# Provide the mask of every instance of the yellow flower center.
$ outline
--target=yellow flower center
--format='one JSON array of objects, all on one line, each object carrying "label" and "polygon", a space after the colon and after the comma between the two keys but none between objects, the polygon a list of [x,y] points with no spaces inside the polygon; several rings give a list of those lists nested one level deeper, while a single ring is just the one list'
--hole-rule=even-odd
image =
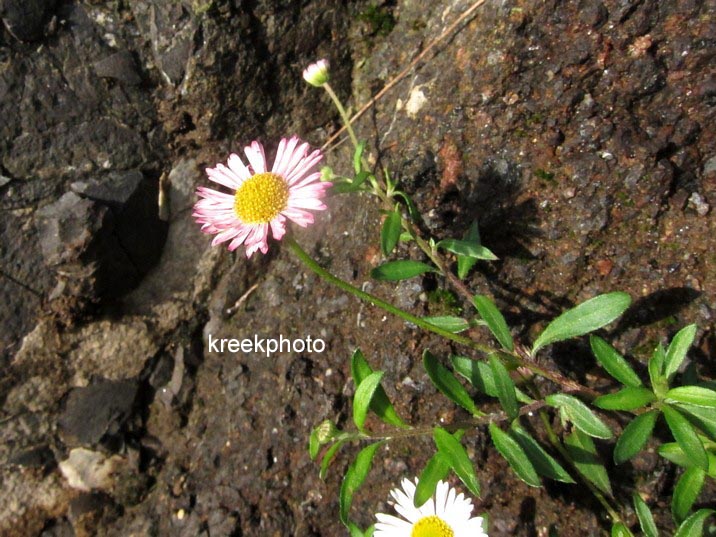
[{"label": "yellow flower center", "polygon": [[454,532],[450,526],[443,520],[437,516],[431,515],[420,519],[413,526],[411,534],[411,537],[454,537]]},{"label": "yellow flower center", "polygon": [[289,195],[289,189],[285,180],[279,174],[264,172],[253,176],[244,182],[235,192],[234,210],[239,219],[244,223],[249,224],[269,223],[286,207]]}]

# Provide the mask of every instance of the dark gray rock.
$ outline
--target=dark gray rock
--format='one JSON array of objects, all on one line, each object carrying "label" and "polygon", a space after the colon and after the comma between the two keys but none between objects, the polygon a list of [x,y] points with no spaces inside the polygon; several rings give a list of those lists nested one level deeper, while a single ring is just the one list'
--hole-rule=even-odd
[{"label": "dark gray rock", "polygon": [[54,454],[47,444],[19,450],[18,452],[12,454],[8,462],[19,466],[43,468],[48,467],[55,463],[55,459]]},{"label": "dark gray rock", "polygon": [[100,442],[105,436],[114,437],[120,433],[124,425],[131,416],[138,390],[137,382],[129,380],[121,381],[102,381],[83,388],[76,388],[70,393],[64,410],[59,419],[59,427],[65,443],[70,446],[85,445],[94,445]]},{"label": "dark gray rock", "polygon": [[45,262],[49,266],[56,266],[79,262],[81,257],[88,252],[99,231],[107,225],[108,209],[83,198],[72,192],[68,192],[57,201],[38,210],[36,214],[40,243]]},{"label": "dark gray rock", "polygon": [[129,51],[120,51],[94,63],[93,67],[97,76],[104,78],[109,78],[117,80],[127,85],[136,85],[141,83],[142,79],[137,69],[137,66],[132,55]]},{"label": "dark gray rock", "polygon": [[42,37],[44,25],[55,7],[55,0],[2,0],[0,3],[0,14],[5,25],[10,33],[18,39],[22,41],[35,41]]},{"label": "dark gray rock", "polygon": [[134,170],[126,172],[111,173],[100,179],[94,179],[87,181],[74,182],[71,186],[71,190],[76,193],[84,197],[97,201],[102,202],[114,208],[121,208],[136,192],[140,184],[144,178],[141,172]]}]

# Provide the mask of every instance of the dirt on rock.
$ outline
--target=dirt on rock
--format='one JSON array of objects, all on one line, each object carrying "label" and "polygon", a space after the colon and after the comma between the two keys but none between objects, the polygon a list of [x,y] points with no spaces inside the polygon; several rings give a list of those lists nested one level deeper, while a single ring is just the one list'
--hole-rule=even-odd
[{"label": "dirt on rock", "polygon": [[[359,301],[319,279],[277,242],[264,257],[213,247],[190,216],[197,186],[208,184],[203,170],[258,138],[273,152],[278,138],[296,133],[318,147],[341,125],[325,93],[304,83],[300,71],[317,58],[330,58],[332,86],[357,111],[473,3],[467,0],[354,2],[190,0],[60,0],[53,2],[0,1],[0,376],[0,494],[4,499],[0,535],[123,535],[345,535],[338,516],[338,489],[356,445],[339,455],[324,482],[306,449],[310,430],[326,418],[351,429],[350,355],[359,347],[373,367],[385,372],[382,384],[401,415],[415,425],[447,424],[467,418],[436,392],[421,364],[425,347],[442,360],[467,351]],[[355,124],[374,159],[389,170],[415,202],[427,232],[438,239],[461,237],[476,220],[484,243],[500,260],[476,265],[465,283],[474,291],[494,297],[518,340],[528,344],[549,319],[571,306],[605,291],[626,290],[635,303],[603,336],[634,360],[641,374],[653,348],[693,321],[699,328],[690,360],[704,377],[716,377],[716,143],[713,126],[716,116],[716,5],[700,0],[527,1],[487,2],[420,61]],[[295,232],[298,242],[332,273],[419,316],[471,311],[433,276],[392,284],[370,280],[370,270],[380,263],[381,207],[369,196],[333,196],[313,227]],[[467,432],[463,442],[476,464],[481,490],[476,512],[489,514],[490,536],[605,535],[611,526],[602,508],[585,488],[550,482],[538,490],[519,481],[493,447],[484,427]],[[356,498],[351,515],[364,528],[388,508],[389,491],[404,477],[418,474],[435,449],[428,437],[389,443]],[[628,506],[635,489],[648,501],[661,528],[671,533],[670,495],[680,471],[656,455],[653,444],[627,465],[614,467],[609,442],[602,446],[617,500]],[[593,360],[585,340],[548,348],[539,359],[568,377],[601,390],[612,386]],[[279,338],[325,340],[325,352],[215,352],[211,339]],[[327,150],[327,163],[338,173],[350,173],[352,153],[345,142]],[[714,506],[716,489],[711,479],[699,498],[699,505]],[[417,249],[401,243],[394,258],[422,259]],[[475,395],[480,408],[496,409],[494,401]],[[670,432],[659,424],[656,435],[665,440]]]}]

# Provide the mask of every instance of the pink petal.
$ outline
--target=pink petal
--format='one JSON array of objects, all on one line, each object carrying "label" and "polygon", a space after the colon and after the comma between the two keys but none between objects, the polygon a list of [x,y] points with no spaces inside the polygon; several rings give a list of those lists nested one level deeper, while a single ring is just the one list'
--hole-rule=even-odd
[{"label": "pink petal", "polygon": [[215,182],[233,190],[237,188],[240,183],[240,179],[230,170],[222,164],[217,164],[216,168],[207,168],[206,172],[210,179]]},{"label": "pink petal", "polygon": [[264,173],[266,170],[266,161],[263,147],[258,141],[253,141],[251,145],[244,148],[245,153],[249,161],[254,174]]},{"label": "pink petal", "polygon": [[294,153],[295,148],[299,140],[298,138],[294,136],[287,141],[286,139],[282,139],[279,145],[272,171],[273,172],[279,175],[284,176]]},{"label": "pink petal", "polygon": [[229,167],[239,178],[242,182],[246,180],[252,176],[248,169],[241,160],[237,154],[231,154],[228,159],[227,163]]},{"label": "pink petal", "polygon": [[286,231],[285,228],[285,217],[281,215],[273,219],[270,223],[273,238],[277,240],[281,240],[284,235]]}]

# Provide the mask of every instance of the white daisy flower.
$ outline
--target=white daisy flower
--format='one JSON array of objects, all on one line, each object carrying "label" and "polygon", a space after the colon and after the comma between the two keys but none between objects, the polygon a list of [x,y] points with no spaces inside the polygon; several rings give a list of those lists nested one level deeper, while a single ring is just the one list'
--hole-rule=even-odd
[{"label": "white daisy flower", "polygon": [[488,537],[484,530],[482,517],[471,517],[473,506],[472,501],[461,493],[457,494],[446,482],[440,481],[437,486],[435,495],[418,509],[413,505],[417,482],[417,478],[414,483],[407,479],[403,479],[402,486],[391,491],[391,495],[395,501],[394,508],[402,518],[382,513],[375,514],[378,521],[375,525],[374,537]]}]

